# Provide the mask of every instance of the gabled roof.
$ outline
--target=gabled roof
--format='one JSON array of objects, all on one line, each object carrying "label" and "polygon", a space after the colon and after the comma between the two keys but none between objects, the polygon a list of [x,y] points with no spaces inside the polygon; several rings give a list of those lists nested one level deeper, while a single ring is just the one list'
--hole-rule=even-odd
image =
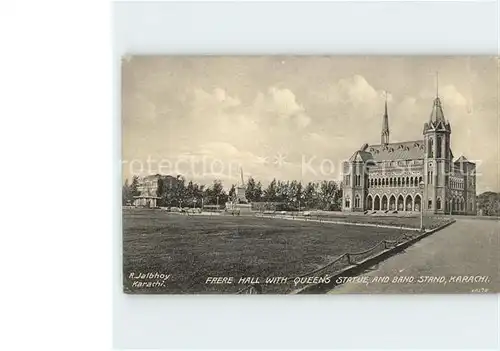
[{"label": "gabled roof", "polygon": [[370,153],[375,161],[405,160],[420,159],[424,158],[424,140],[417,140],[415,141],[409,141],[405,142],[391,143],[384,145],[369,145],[366,150]]},{"label": "gabled roof", "polygon": [[455,161],[454,162],[455,164],[460,163],[467,163],[474,164],[474,163],[470,161],[465,157],[463,155],[461,156]]},{"label": "gabled roof", "polygon": [[364,162],[368,161],[373,159],[372,154],[369,152],[358,150],[353,154],[349,160],[351,162],[355,161]]}]

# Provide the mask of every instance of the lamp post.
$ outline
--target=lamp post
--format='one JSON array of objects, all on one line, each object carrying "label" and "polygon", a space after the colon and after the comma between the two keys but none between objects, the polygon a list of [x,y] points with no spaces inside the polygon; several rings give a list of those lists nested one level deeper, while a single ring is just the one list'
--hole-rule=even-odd
[{"label": "lamp post", "polygon": [[421,214],[420,219],[420,230],[422,231],[424,230],[423,221],[423,205],[424,201],[423,197],[424,193],[424,186],[425,184],[422,180],[419,184],[420,189],[422,189],[422,194],[421,199],[420,210]]}]

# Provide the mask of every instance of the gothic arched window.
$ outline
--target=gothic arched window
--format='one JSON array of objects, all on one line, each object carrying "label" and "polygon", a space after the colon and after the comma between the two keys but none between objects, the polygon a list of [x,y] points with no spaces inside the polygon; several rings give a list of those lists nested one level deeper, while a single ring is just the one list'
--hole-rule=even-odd
[{"label": "gothic arched window", "polygon": [[433,157],[433,139],[431,138],[429,138],[428,143],[428,157]]},{"label": "gothic arched window", "polygon": [[359,195],[356,195],[355,200],[355,208],[359,208],[360,206],[360,199]]},{"label": "gothic arched window", "polygon": [[441,154],[442,148],[441,150],[442,146],[442,138],[441,136],[437,136],[437,144],[436,157],[439,158],[440,158],[442,153]]}]

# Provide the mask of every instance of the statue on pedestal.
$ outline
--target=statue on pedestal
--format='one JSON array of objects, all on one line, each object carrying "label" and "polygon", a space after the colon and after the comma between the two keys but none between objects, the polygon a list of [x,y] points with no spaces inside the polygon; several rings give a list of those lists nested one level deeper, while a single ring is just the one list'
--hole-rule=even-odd
[{"label": "statue on pedestal", "polygon": [[240,186],[237,186],[235,190],[235,197],[234,202],[240,204],[248,204],[248,200],[246,198],[246,194],[245,196],[246,191],[246,187],[244,183],[243,173],[242,168],[240,168],[241,176],[241,182]]}]

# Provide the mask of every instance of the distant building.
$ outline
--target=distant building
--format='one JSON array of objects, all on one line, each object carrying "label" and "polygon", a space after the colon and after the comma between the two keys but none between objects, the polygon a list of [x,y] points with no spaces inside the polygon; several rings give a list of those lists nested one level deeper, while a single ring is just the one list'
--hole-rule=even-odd
[{"label": "distant building", "polygon": [[349,161],[343,163],[343,195],[342,210],[346,212],[381,211],[424,211],[437,214],[476,214],[476,187],[475,164],[462,156],[455,161],[451,148],[451,124],[445,119],[440,98],[436,95],[429,120],[423,125],[423,139],[393,143],[389,142],[389,126],[386,100],[383,119],[380,144],[373,145],[365,144],[353,154]]},{"label": "distant building", "polygon": [[174,177],[167,175],[163,175],[158,174],[154,175],[150,175],[143,177],[139,179],[139,183],[137,188],[140,193],[140,196],[135,196],[134,201],[134,206],[141,207],[155,208],[160,198],[158,193],[159,187],[161,182],[177,182],[178,180]]}]

